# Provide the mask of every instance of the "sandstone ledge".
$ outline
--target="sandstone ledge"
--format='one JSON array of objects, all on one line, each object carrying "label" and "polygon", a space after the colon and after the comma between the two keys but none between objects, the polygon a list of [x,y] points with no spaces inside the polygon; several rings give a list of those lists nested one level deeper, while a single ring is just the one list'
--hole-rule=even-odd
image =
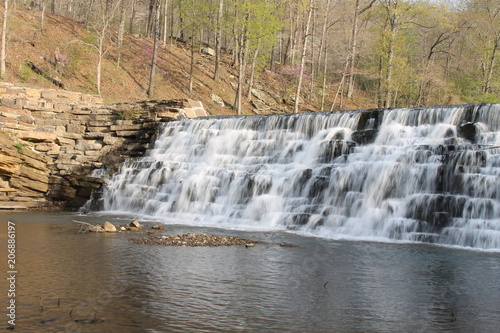
[{"label": "sandstone ledge", "polygon": [[190,233],[188,234],[169,236],[158,236],[148,237],[130,238],[129,241],[138,244],[154,245],[190,247],[205,246],[213,247],[218,246],[227,246],[244,245],[251,248],[254,244],[258,244],[261,242],[246,239],[234,236],[213,235]]}]

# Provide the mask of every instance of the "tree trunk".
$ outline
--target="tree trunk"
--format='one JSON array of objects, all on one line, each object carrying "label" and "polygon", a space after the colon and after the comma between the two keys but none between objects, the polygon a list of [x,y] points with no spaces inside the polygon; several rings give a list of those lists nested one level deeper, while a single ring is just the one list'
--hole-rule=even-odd
[{"label": "tree trunk", "polygon": [[151,66],[149,85],[148,89],[147,94],[149,98],[152,98],[154,91],[154,82],[156,69],[157,59],[159,32],[159,27],[160,11],[158,7],[159,3],[158,1],[157,5],[156,12],[155,10],[156,16],[154,21],[153,44],[154,42],[153,48],[153,52]]},{"label": "tree trunk", "polygon": [[136,13],[136,11],[135,0],[132,0],[131,16],[129,26],[129,33],[132,34],[134,33],[134,24]]},{"label": "tree trunk", "polygon": [[299,78],[295,98],[294,112],[297,113],[299,109],[300,96],[305,64],[307,47],[307,43],[308,39],[312,15],[314,8],[314,0],[310,0],[310,5],[308,13],[308,17],[306,25],[304,40],[301,59]]},{"label": "tree trunk", "polygon": [[121,56],[121,49],[123,45],[123,42],[125,30],[125,24],[126,14],[125,16],[126,10],[126,4],[123,0],[120,15],[120,21],[118,33],[117,50],[118,55],[117,56],[117,68],[121,67],[120,66]]},{"label": "tree trunk", "polygon": [[1,40],[0,62],[0,78],[3,80],[7,79],[6,78],[6,37],[7,23],[8,15],[9,1],[5,0],[4,5],[4,11],[3,22]]},{"label": "tree trunk", "polygon": [[98,53],[97,75],[97,90],[98,94],[101,94],[101,83],[102,63],[104,55],[104,38],[105,34],[103,31],[102,34],[99,38]]},{"label": "tree trunk", "polygon": [[354,65],[357,48],[358,23],[359,13],[359,0],[355,0],[355,8],[352,28],[351,37],[351,42],[350,49],[348,55],[348,75],[347,94],[347,98],[351,98],[353,93],[354,87]]},{"label": "tree trunk", "polygon": [[383,106],[383,97],[382,99],[383,93],[383,84],[382,80],[383,74],[383,59],[382,55],[379,56],[378,73],[378,78],[377,97],[377,104],[378,108],[384,107]]},{"label": "tree trunk", "polygon": [[45,19],[45,15],[46,7],[44,4],[42,8],[41,19],[41,33],[43,34]]},{"label": "tree trunk", "polygon": [[158,8],[157,9],[159,1],[160,0],[150,0],[149,5],[149,9],[147,25],[146,30],[146,37],[152,37],[154,33],[154,27],[155,25]]},{"label": "tree trunk", "polygon": [[324,61],[323,74],[322,93],[321,106],[320,110],[322,111],[324,110],[326,94],[327,73],[328,63],[327,44],[325,40],[324,51]]},{"label": "tree trunk", "polygon": [[251,100],[251,96],[253,87],[256,62],[258,55],[260,47],[260,39],[258,45],[256,48],[252,59],[251,70],[250,74],[248,91],[247,98],[249,100]]},{"label": "tree trunk", "polygon": [[235,107],[237,115],[242,115],[242,102],[243,88],[245,73],[246,60],[248,51],[248,42],[247,37],[245,31],[244,35],[238,56],[238,83],[236,95],[235,100]]},{"label": "tree trunk", "polygon": [[164,0],[166,1],[163,4],[163,21],[162,38],[163,45],[166,45],[167,43],[168,29],[168,0]]},{"label": "tree trunk", "polygon": [[500,41],[500,32],[495,39],[493,50],[489,62],[488,67],[488,71],[484,85],[483,90],[484,93],[491,93],[491,82],[494,69],[495,66],[496,54],[498,50]]},{"label": "tree trunk", "polygon": [[325,11],[323,19],[323,25],[321,34],[319,51],[318,58],[318,73],[319,71],[322,58],[323,55],[326,56],[327,52],[323,52],[324,48],[326,48],[326,35],[328,28],[328,18],[330,10],[330,6],[331,0],[327,0],[326,5]]},{"label": "tree trunk", "polygon": [[395,23],[391,23],[391,28],[388,53],[387,58],[387,65],[385,81],[385,108],[389,108],[391,105],[391,85],[393,69],[394,48],[396,33]]},{"label": "tree trunk", "polygon": [[190,71],[189,88],[189,92],[191,95],[193,91],[194,75],[195,55],[195,30],[194,25],[193,23],[191,38],[191,52]]},{"label": "tree trunk", "polygon": [[355,8],[352,28],[351,37],[350,49],[348,55],[348,73],[347,96],[349,99],[351,98],[354,90],[355,76],[355,63],[357,52],[357,44],[359,25],[359,18],[362,14],[373,6],[375,0],[371,0],[371,1],[367,6],[362,9],[359,8],[360,4],[360,0],[355,0]]},{"label": "tree trunk", "polygon": [[309,95],[312,100],[314,97],[314,85],[315,75],[316,73],[314,59],[315,61],[315,47],[314,43],[315,39],[314,40],[316,28],[316,13],[317,12],[313,11],[312,19],[312,23],[311,44],[311,63],[312,61],[311,70],[311,75],[309,91]]},{"label": "tree trunk", "polygon": [[222,30],[222,26],[221,22],[223,14],[223,10],[224,2],[223,0],[219,0],[219,6],[217,16],[217,21],[215,41],[216,45],[215,67],[214,70],[214,80],[219,83],[220,70],[221,46]]}]

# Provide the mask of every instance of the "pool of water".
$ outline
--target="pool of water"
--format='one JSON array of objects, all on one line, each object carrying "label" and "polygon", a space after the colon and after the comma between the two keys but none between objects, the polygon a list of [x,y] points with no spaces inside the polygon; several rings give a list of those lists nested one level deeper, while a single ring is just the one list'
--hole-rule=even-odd
[{"label": "pool of water", "polygon": [[[251,232],[167,224],[166,235],[192,232],[234,235],[266,242],[252,247],[164,247],[132,244],[129,240],[134,234],[98,234],[78,233],[80,225],[72,221],[125,223],[132,221],[111,216],[80,216],[70,213],[0,213],[0,273],[1,315],[0,330],[7,327],[7,265],[7,221],[16,222],[16,331],[27,332],[325,332],[497,332],[500,322],[500,254],[418,244],[381,243],[325,240],[288,233]],[[280,242],[292,243],[293,247],[278,246]]]}]

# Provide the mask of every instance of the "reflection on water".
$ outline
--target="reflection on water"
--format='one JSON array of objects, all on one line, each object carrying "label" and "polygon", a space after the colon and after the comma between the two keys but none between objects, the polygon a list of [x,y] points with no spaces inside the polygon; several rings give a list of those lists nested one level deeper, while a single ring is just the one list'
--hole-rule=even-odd
[{"label": "reflection on water", "polygon": [[[467,251],[421,245],[329,241],[287,234],[255,233],[202,229],[176,225],[168,227],[168,233],[203,232],[234,234],[270,242],[253,248],[235,247],[201,248],[159,247],[131,244],[127,234],[77,234],[79,226],[71,220],[93,217],[76,217],[71,214],[4,214],[0,216],[1,253],[6,254],[6,220],[16,221],[17,230],[17,311],[16,332],[226,332],[267,331],[308,332],[424,332],[446,331],[461,332],[495,332],[500,322],[500,254]],[[0,293],[6,294],[6,281],[3,277],[0,281]],[[282,241],[293,243],[296,247],[281,247],[276,244]],[[5,262],[2,257],[1,275],[6,275]],[[4,317],[0,329],[8,326]],[[2,295],[2,309],[7,306]]]}]

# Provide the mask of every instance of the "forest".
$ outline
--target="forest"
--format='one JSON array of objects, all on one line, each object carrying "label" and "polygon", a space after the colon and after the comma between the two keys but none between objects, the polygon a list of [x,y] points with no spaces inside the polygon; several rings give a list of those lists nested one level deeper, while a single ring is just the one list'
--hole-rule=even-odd
[{"label": "forest", "polygon": [[[155,46],[151,56],[150,78],[148,94],[153,91],[157,48],[157,44],[182,41],[190,45],[192,52],[189,91],[193,89],[194,58],[195,50],[205,48],[213,52],[213,80],[218,81],[221,54],[229,54],[238,79],[234,109],[240,113],[242,99],[251,90],[256,72],[266,70],[282,74],[293,82],[294,103],[296,112],[301,101],[306,100],[323,110],[341,109],[344,102],[358,95],[366,96],[379,107],[409,107],[446,104],[500,102],[500,73],[497,60],[500,50],[500,0],[319,0],[35,0],[4,0],[1,65],[2,75],[5,71],[5,32],[8,27],[8,10],[17,7],[70,17],[82,22],[95,30],[97,37],[92,43],[101,61],[111,45],[119,51],[125,33],[152,38]],[[97,89],[99,93],[101,77],[97,70]]]}]

